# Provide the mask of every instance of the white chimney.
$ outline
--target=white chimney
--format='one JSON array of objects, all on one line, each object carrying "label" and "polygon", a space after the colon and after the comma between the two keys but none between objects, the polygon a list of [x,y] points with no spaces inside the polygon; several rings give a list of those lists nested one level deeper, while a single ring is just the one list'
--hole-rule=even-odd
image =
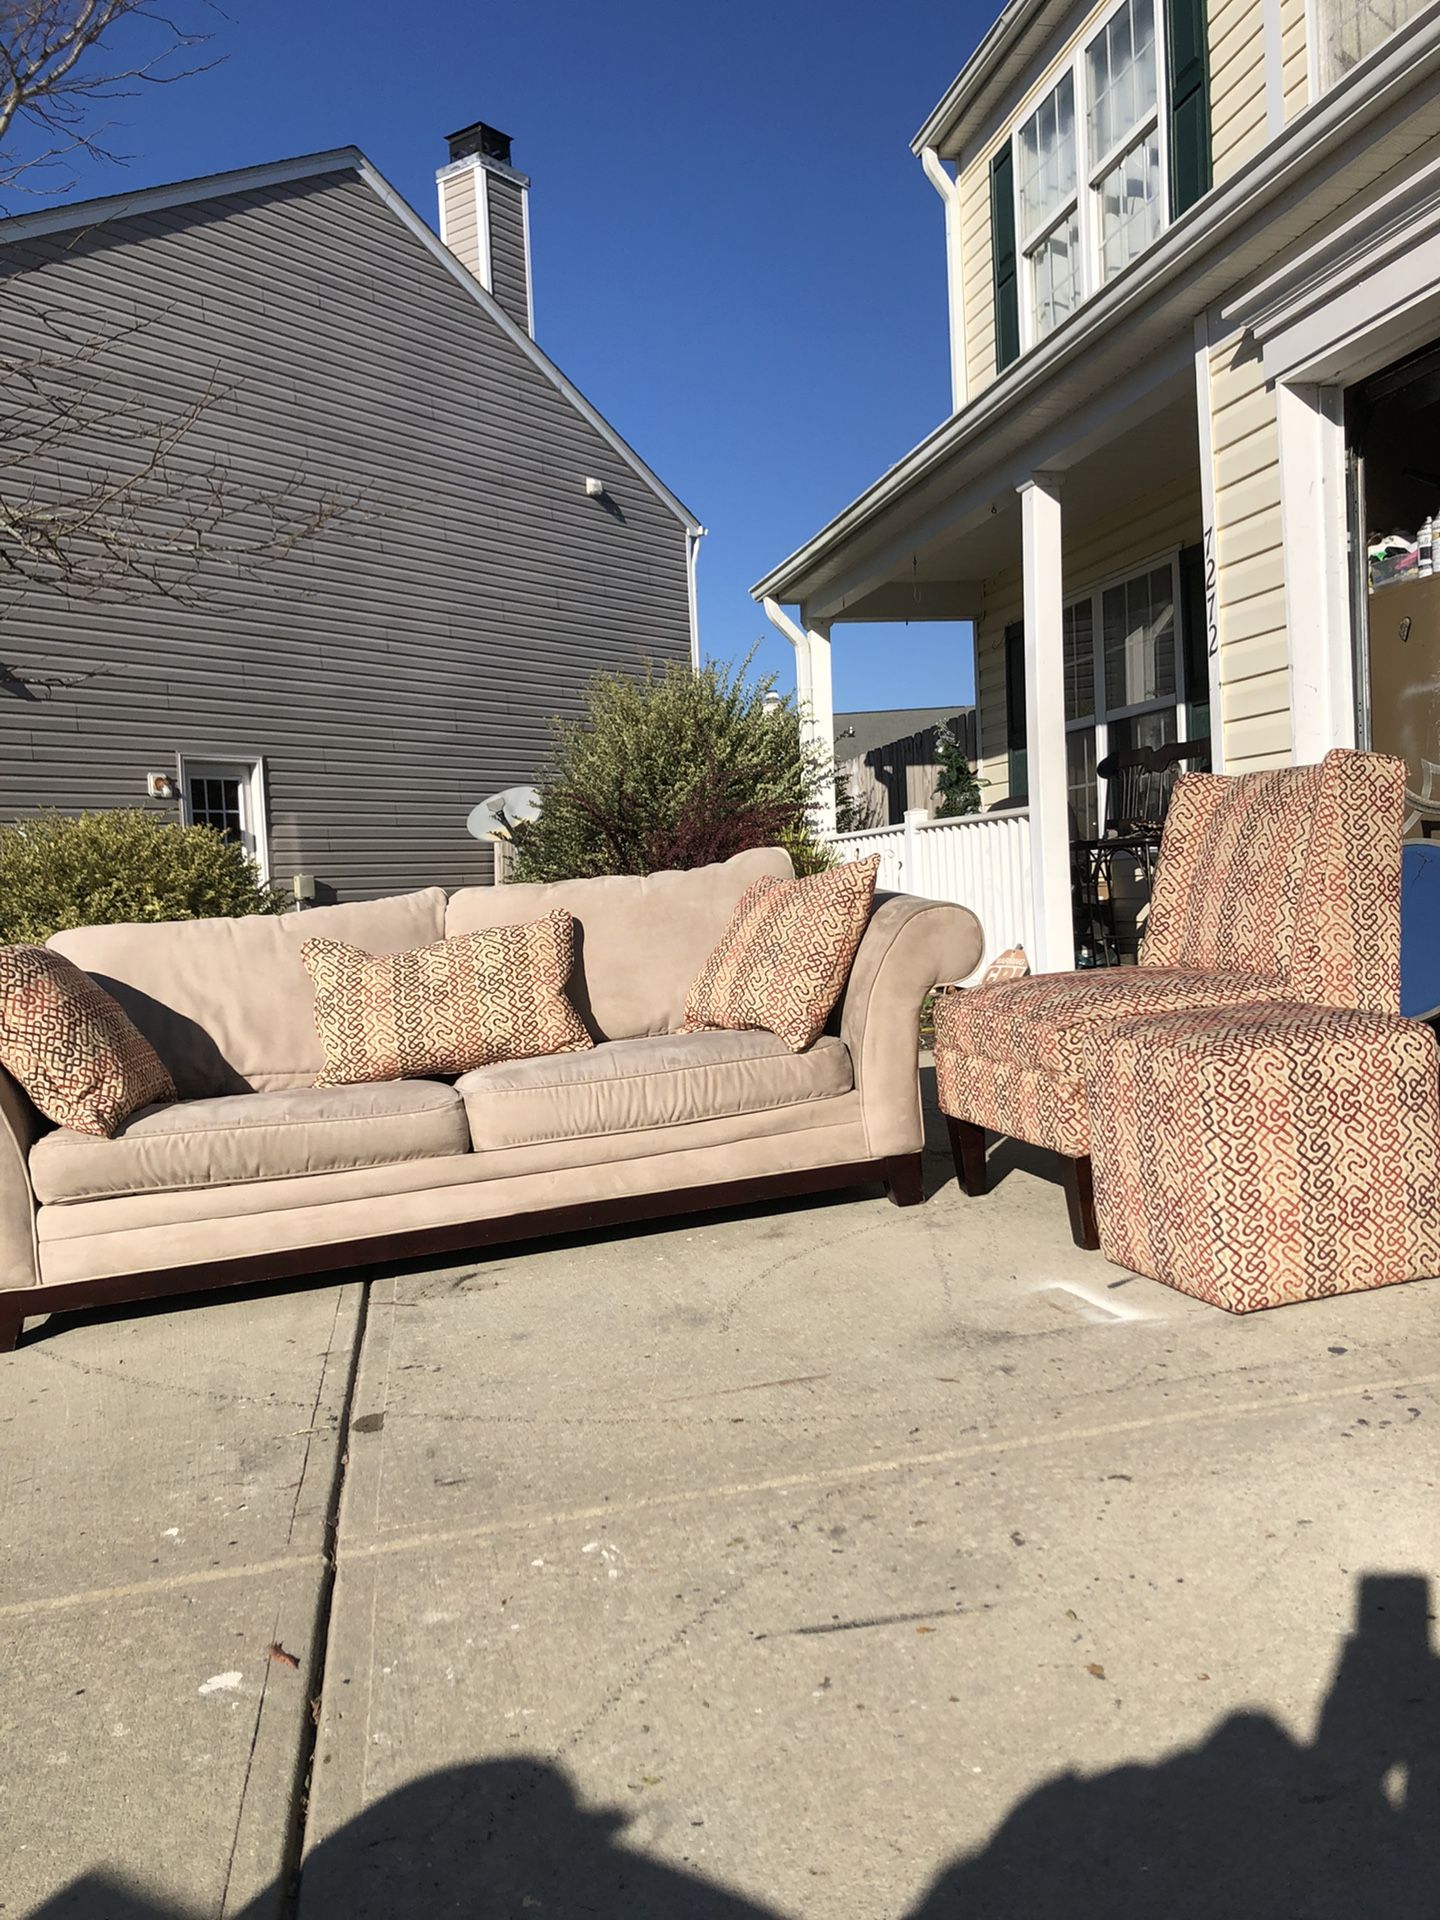
[{"label": "white chimney", "polygon": [[512,168],[510,137],[483,123],[476,123],[447,137],[451,161],[437,173],[441,239],[519,327],[534,336],[529,248],[528,177]]}]

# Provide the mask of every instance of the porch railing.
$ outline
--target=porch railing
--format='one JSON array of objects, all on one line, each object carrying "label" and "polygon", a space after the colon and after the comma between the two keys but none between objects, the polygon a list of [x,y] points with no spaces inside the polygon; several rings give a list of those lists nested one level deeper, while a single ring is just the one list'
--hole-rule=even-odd
[{"label": "porch railing", "polygon": [[832,843],[842,861],[880,855],[877,885],[884,890],[907,892],[964,905],[977,915],[986,940],[979,972],[1008,947],[1023,946],[1033,957],[1035,949],[1030,869],[1030,810],[1019,808],[938,821],[912,810],[903,825],[835,835]]}]

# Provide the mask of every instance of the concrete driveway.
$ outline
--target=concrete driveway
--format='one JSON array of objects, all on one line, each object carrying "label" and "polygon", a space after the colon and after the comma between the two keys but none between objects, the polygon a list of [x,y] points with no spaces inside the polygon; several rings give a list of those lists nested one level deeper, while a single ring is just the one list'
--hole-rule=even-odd
[{"label": "concrete driveway", "polygon": [[0,1366],[0,1482],[5,1540],[0,1648],[0,1916],[210,1916],[683,1920],[1158,1920],[1436,1915],[1440,1880],[1440,1667],[1434,1650],[1440,1281],[1237,1320],[1120,1272],[1070,1246],[1060,1190],[1019,1157],[990,1199],[967,1203],[934,1154],[928,1205],[902,1213],[871,1192],[331,1284],[47,1328]]}]

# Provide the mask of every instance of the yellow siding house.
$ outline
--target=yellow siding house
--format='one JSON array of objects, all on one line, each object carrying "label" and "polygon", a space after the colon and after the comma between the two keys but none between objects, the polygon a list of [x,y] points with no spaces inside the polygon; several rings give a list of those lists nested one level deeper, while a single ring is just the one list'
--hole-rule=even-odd
[{"label": "yellow siding house", "polygon": [[905,618],[973,622],[979,743],[987,807],[1029,802],[1036,959],[1046,969],[1074,964],[1070,844],[1101,829],[1107,795],[1096,765],[1125,747],[1188,746],[1217,770],[1244,771],[1315,759],[1332,745],[1369,744],[1403,754],[1411,768],[1412,833],[1440,829],[1440,0],[1103,0],[1012,0],[917,133],[913,151],[944,206],[954,410],[923,442],[753,589],[797,651],[797,680],[818,740],[829,738],[830,639],[836,624]]}]

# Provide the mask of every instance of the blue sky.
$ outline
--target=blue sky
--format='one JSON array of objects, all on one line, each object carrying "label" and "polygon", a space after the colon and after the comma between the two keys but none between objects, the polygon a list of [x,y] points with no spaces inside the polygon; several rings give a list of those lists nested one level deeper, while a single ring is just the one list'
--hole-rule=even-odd
[{"label": "blue sky", "polygon": [[[219,67],[111,108],[128,167],[78,171],[80,192],[103,192],[354,143],[431,222],[445,132],[483,118],[513,135],[515,163],[530,175],[536,333],[541,344],[709,527],[700,567],[702,637],[707,653],[733,659],[760,639],[759,662],[794,684],[790,652],[747,596],[750,583],[819,527],[949,412],[942,207],[909,150],[909,139],[998,10],[998,0],[878,6],[854,0],[736,0],[699,10],[648,0],[421,1],[403,16],[379,0],[247,0],[214,20]],[[962,704],[970,698],[969,641],[962,627],[838,628],[836,707]]]}]

